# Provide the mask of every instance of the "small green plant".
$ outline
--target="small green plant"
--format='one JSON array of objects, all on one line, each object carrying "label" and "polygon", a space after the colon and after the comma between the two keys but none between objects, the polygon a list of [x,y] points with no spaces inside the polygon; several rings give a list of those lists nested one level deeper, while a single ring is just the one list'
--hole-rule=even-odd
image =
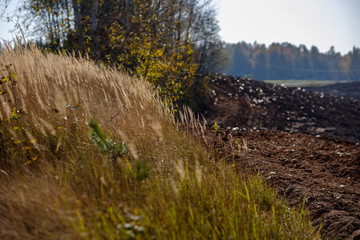
[{"label": "small green plant", "polygon": [[140,181],[144,180],[148,178],[150,174],[150,167],[146,166],[144,162],[142,161],[137,161],[135,164],[133,173],[135,178]]},{"label": "small green plant", "polygon": [[219,128],[219,126],[217,122],[215,122],[214,125],[214,130],[215,134],[218,132]]},{"label": "small green plant", "polygon": [[112,162],[113,161],[114,162],[118,157],[123,158],[126,154],[128,150],[128,148],[124,142],[122,141],[118,144],[112,139],[107,136],[106,135],[100,127],[96,120],[95,119],[91,119],[89,123],[89,127],[91,128],[90,134],[90,138],[103,153],[109,155]]}]

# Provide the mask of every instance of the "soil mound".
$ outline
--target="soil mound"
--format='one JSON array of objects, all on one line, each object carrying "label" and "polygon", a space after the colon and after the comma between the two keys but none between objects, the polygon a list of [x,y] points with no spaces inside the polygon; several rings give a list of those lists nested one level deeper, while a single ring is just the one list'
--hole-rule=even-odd
[{"label": "soil mound", "polygon": [[220,74],[212,74],[207,76],[209,80],[209,86],[212,91],[211,95],[211,99],[202,113],[209,123],[212,124],[216,121],[220,126],[243,129],[253,128],[256,129],[269,129],[292,132],[301,132],[316,135],[325,135],[344,140],[356,142],[360,142],[360,100],[342,97],[338,97],[322,93],[311,92],[304,89],[281,86],[254,80]]},{"label": "soil mound", "polygon": [[[211,92],[210,101],[202,113],[209,124],[208,139],[228,161],[238,167],[257,172],[273,186],[278,188],[278,192],[286,198],[292,206],[300,206],[304,202],[309,211],[313,226],[322,226],[322,233],[331,239],[360,239],[360,104],[358,100],[319,93],[236,77],[218,74],[207,75]],[[219,130],[215,133],[213,126],[216,121],[220,126]]]},{"label": "soil mound", "polygon": [[320,87],[313,87],[307,88],[308,90],[316,92],[322,92],[326,94],[330,94],[336,96],[340,96],[357,99],[360,99],[360,81],[355,81],[357,82],[343,83],[342,83],[331,85]]}]

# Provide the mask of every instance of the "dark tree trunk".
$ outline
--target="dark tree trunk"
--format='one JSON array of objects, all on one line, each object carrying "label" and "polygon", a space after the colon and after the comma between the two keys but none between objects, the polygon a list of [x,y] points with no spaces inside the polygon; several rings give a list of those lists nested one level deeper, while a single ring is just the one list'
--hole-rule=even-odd
[{"label": "dark tree trunk", "polygon": [[75,28],[77,34],[78,40],[79,49],[83,48],[82,47],[83,41],[82,29],[81,22],[80,3],[79,5],[78,0],[72,0],[74,12]]}]

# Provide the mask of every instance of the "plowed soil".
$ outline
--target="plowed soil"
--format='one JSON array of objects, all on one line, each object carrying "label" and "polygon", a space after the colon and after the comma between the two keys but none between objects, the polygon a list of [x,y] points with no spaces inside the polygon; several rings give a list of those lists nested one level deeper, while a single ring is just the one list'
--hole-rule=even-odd
[{"label": "plowed soil", "polygon": [[[337,97],[330,95],[308,91],[304,89],[287,87],[268,83],[225,75],[217,74],[209,75],[209,86],[212,90],[212,95],[208,105],[203,113],[208,122],[212,125],[216,120],[219,125],[224,127],[253,128],[257,129],[262,128],[293,132],[301,132],[310,134],[331,136],[337,138],[356,142],[360,142],[360,101],[354,99],[343,97]],[[360,92],[360,84],[358,88]]]},{"label": "plowed soil", "polygon": [[314,87],[308,88],[308,90],[316,92],[321,92],[332,95],[337,96],[350,97],[348,98],[360,99],[360,81],[355,81],[357,82],[341,83],[320,87]]},{"label": "plowed soil", "polygon": [[[257,172],[273,186],[277,188],[280,195],[285,196],[291,206],[300,206],[304,202],[310,213],[313,226],[322,226],[321,230],[325,237],[332,239],[360,239],[360,101],[343,97],[336,97],[320,93],[315,93],[295,88],[290,88],[247,79],[243,79],[225,75],[214,74],[208,76],[209,86],[213,91],[210,100],[203,113],[208,122],[209,130],[208,137],[228,161],[240,168],[248,169]],[[215,133],[213,125],[216,121],[220,126],[219,130]]]}]

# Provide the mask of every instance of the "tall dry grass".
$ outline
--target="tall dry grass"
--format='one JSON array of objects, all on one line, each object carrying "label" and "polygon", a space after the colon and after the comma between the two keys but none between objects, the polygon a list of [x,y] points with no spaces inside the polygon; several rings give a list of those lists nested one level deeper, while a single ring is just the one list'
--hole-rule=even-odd
[{"label": "tall dry grass", "polygon": [[[155,149],[155,144],[166,145],[163,140],[164,128],[171,123],[171,115],[167,108],[157,98],[151,86],[147,82],[131,78],[125,74],[115,70],[102,68],[83,58],[78,59],[61,55],[49,54],[45,55],[34,48],[26,50],[19,48],[13,50],[3,51],[0,63],[2,67],[1,76],[6,76],[11,72],[16,73],[17,79],[16,87],[10,84],[2,84],[9,93],[2,96],[3,106],[0,110],[1,116],[10,119],[14,105],[25,112],[17,122],[25,122],[30,126],[35,126],[45,135],[59,135],[59,130],[73,136],[72,127],[76,128],[80,134],[88,132],[81,128],[85,128],[88,121],[92,118],[96,119],[99,123],[110,135],[124,139],[131,149],[132,155],[136,158],[149,158],[153,156],[138,156],[137,152],[142,153],[148,153],[148,149]],[[58,152],[67,140],[58,138],[55,144]],[[11,99],[11,104],[4,103],[7,99]],[[11,65],[10,69],[4,69],[6,65]],[[163,151],[158,153],[166,155],[167,151]],[[163,160],[170,157],[162,156]],[[167,161],[163,161],[165,166]],[[160,163],[159,167],[163,167]]]},{"label": "tall dry grass", "polygon": [[[275,192],[271,190],[257,176],[247,176],[236,171],[203,147],[195,137],[179,130],[169,109],[158,99],[152,86],[141,80],[132,78],[117,70],[101,67],[84,58],[76,59],[70,56],[45,54],[33,47],[24,48],[18,46],[13,49],[9,48],[0,53],[0,74],[3,80],[0,89],[3,93],[0,97],[0,239],[220,239],[224,238],[239,239],[313,239],[319,236],[311,226],[305,210],[290,209],[284,202],[278,200]],[[192,113],[184,111],[181,118],[186,129],[201,138],[205,129],[195,121]],[[123,142],[128,150],[125,154],[117,154],[117,149]]]}]

